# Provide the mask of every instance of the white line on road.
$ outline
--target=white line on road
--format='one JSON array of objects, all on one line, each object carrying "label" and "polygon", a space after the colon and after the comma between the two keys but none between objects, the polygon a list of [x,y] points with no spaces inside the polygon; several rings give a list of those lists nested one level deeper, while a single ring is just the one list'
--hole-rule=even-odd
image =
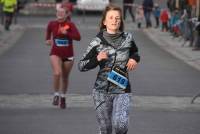
[{"label": "white line on road", "polygon": [[[94,25],[96,24],[87,25],[89,24],[80,24],[82,25],[78,25],[79,30],[80,29],[87,30],[98,30],[99,28],[98,24]],[[32,25],[28,24],[24,26],[27,28],[33,28],[46,29],[47,25],[48,24],[34,24]],[[128,24],[128,26],[127,24],[125,29],[128,30],[137,30],[136,26],[132,24]]]},{"label": "white line on road", "polygon": [[[132,96],[132,101],[131,106],[137,108],[147,110],[159,110],[180,111],[200,111],[200,99],[198,98],[195,102],[194,104],[190,104],[192,98],[190,97],[183,97],[163,96],[134,96],[133,98]],[[23,94],[19,95],[0,95],[0,108],[14,108],[25,109],[44,108],[53,108],[52,104],[51,106],[52,99],[52,95],[48,94]],[[67,94],[67,103],[68,107],[93,107],[93,102],[92,97],[93,96],[89,95],[71,94]]]}]

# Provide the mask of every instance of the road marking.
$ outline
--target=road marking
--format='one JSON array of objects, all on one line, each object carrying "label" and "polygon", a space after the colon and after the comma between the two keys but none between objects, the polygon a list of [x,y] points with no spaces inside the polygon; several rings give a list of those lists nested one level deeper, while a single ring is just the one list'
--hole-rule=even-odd
[{"label": "road marking", "polygon": [[[192,98],[190,97],[183,97],[163,96],[134,96],[133,98],[132,96],[132,101],[131,106],[137,108],[147,110],[158,110],[179,111],[200,111],[200,98],[197,98],[194,104],[190,104]],[[0,108],[13,108],[24,109],[45,108],[54,108],[51,104],[52,100],[52,95],[48,94],[21,94],[19,95],[0,95]],[[72,94],[68,94],[67,97],[67,103],[68,107],[93,107],[93,103],[92,96],[90,95]]]},{"label": "road marking", "polygon": [[[99,26],[97,25],[91,24],[93,25],[84,24],[80,22],[77,22],[78,25],[76,26],[80,29],[85,30],[99,30]],[[47,25],[48,24],[35,24],[31,25],[28,24],[24,26],[28,28],[33,28],[46,29]],[[136,26],[132,24],[127,24],[129,25],[126,25],[125,29],[127,30],[131,30],[132,31],[137,30],[137,27]]]}]

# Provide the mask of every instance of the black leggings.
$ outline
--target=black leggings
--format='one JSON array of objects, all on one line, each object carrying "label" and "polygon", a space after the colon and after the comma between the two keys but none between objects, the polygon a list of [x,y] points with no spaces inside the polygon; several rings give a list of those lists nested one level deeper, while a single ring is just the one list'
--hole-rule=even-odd
[{"label": "black leggings", "polygon": [[5,21],[4,27],[5,25],[5,30],[9,30],[10,26],[12,23],[13,13],[8,12],[4,12],[5,19],[4,23]]}]

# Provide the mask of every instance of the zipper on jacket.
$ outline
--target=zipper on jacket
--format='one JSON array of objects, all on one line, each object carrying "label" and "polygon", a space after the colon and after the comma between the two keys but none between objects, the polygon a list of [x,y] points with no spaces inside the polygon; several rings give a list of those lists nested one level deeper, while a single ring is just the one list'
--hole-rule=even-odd
[{"label": "zipper on jacket", "polygon": [[[117,55],[116,49],[111,45],[109,46],[112,46],[115,51],[115,55],[113,64],[111,68],[111,70],[112,70],[115,64]],[[108,81],[108,84],[106,89],[107,93],[109,89],[111,83]]]}]

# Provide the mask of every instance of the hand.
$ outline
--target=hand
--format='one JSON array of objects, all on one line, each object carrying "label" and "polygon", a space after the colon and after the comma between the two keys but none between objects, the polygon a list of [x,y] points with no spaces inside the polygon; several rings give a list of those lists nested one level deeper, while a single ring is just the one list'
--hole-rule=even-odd
[{"label": "hand", "polygon": [[66,34],[67,32],[66,28],[64,27],[60,27],[59,31],[63,34]]},{"label": "hand", "polygon": [[129,59],[127,65],[126,64],[128,71],[134,70],[136,68],[137,62],[133,59]]},{"label": "hand", "polygon": [[46,40],[46,45],[51,46],[53,44],[52,40]]},{"label": "hand", "polygon": [[108,55],[107,52],[102,52],[104,51],[100,52],[99,53],[97,56],[97,60],[100,61],[104,59],[108,59]]}]

